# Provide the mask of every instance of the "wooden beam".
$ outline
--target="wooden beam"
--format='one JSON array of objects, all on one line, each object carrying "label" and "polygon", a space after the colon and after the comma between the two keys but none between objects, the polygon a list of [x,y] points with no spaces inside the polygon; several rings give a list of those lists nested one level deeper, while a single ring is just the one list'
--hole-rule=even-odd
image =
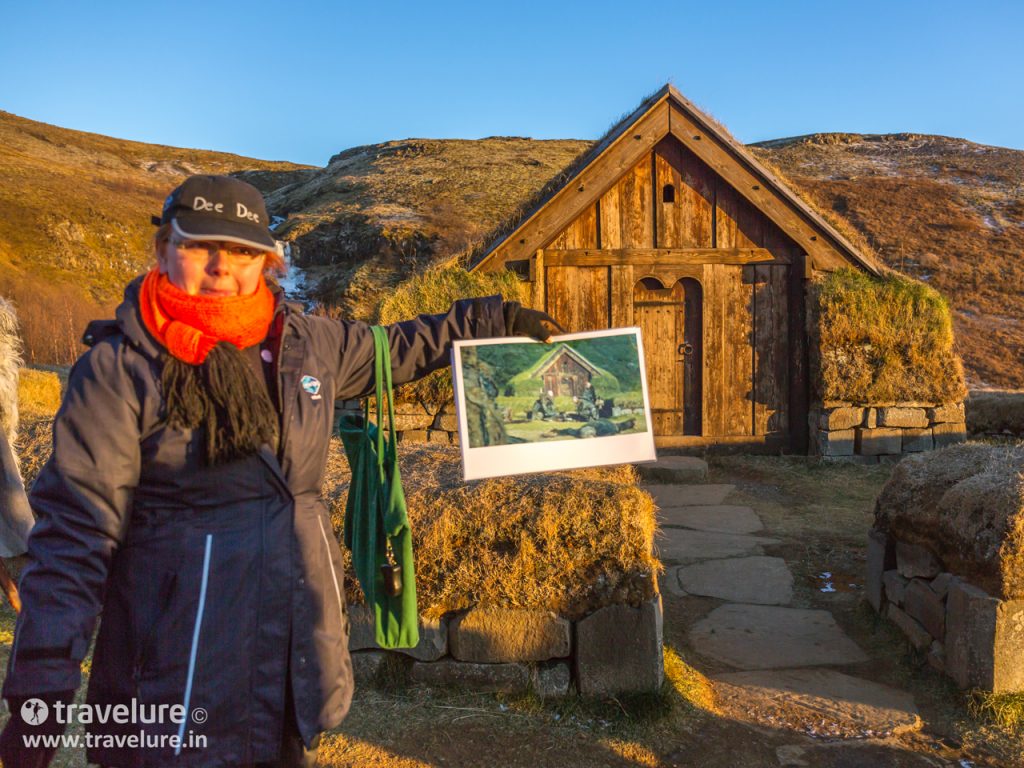
[{"label": "wooden beam", "polygon": [[815,261],[829,268],[836,268],[850,264],[847,258],[824,237],[789,201],[785,200],[763,180],[746,167],[712,132],[705,130],[679,109],[670,106],[670,132],[683,144],[799,244]]},{"label": "wooden beam", "polygon": [[530,261],[530,275],[533,286],[532,304],[533,308],[542,311],[547,312],[546,289],[545,259],[543,250],[538,249]]},{"label": "wooden beam", "polygon": [[708,453],[721,454],[736,453],[779,454],[787,445],[787,434],[773,433],[769,435],[732,436],[705,436],[655,435],[654,440],[657,448],[692,449],[698,453]]},{"label": "wooden beam", "polygon": [[727,249],[705,248],[655,249],[590,249],[544,250],[544,265],[549,266],[605,266],[628,265],[725,264],[741,265],[755,263],[787,264],[788,261],[763,248],[733,248]]},{"label": "wooden beam", "polygon": [[624,133],[509,236],[502,244],[474,269],[493,269],[506,261],[527,258],[548,243],[588,206],[592,204],[624,174],[628,171],[668,133],[668,104],[663,100],[658,103],[631,128]]}]

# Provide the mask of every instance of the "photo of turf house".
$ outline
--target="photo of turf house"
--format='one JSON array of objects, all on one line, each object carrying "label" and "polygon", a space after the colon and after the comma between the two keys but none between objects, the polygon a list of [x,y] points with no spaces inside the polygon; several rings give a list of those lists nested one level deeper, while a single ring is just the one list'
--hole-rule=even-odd
[{"label": "photo of turf house", "polygon": [[[715,121],[700,111],[669,84],[653,95],[547,186],[473,258],[470,271],[512,270],[523,279],[531,305],[555,316],[572,332],[638,325],[642,333],[654,431],[659,447],[704,448],[727,446],[739,450],[878,457],[928,449],[963,436],[963,370],[954,352],[947,306],[936,291],[892,274],[802,198]],[[920,340],[908,346],[891,339],[895,354],[880,348],[869,327],[850,334],[848,350],[831,347],[821,303],[829,279],[870,295],[894,295],[887,312],[913,305],[907,316],[934,318],[934,350],[926,354]],[[927,357],[921,364],[907,359],[906,354]],[[841,301],[831,309],[845,314]]]},{"label": "photo of turf house", "polygon": [[541,390],[551,392],[553,396],[580,397],[583,393],[586,382],[600,376],[610,376],[566,344],[561,344],[546,356],[527,373],[527,378],[531,383],[536,382]]}]

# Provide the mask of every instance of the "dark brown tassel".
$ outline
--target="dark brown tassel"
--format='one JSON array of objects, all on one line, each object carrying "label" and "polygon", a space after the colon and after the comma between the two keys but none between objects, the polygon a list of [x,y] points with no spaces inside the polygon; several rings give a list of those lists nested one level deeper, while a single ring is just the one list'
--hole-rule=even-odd
[{"label": "dark brown tassel", "polygon": [[275,442],[278,424],[276,412],[267,393],[267,388],[236,347],[226,342],[219,342],[201,365],[193,366],[169,356],[163,368],[162,379],[168,426],[181,429],[206,429],[205,461],[209,465],[218,465],[256,453],[263,444]]}]

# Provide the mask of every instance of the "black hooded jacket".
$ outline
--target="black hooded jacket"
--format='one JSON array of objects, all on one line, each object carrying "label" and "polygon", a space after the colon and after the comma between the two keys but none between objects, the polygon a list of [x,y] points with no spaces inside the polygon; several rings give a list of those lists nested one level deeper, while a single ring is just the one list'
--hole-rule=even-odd
[{"label": "black hooded jacket", "polygon": [[[279,450],[265,445],[260,454],[211,468],[201,462],[203,435],[169,428],[163,423],[160,372],[165,353],[141,324],[137,307],[139,281],[129,285],[115,322],[91,326],[93,347],[75,364],[54,427],[54,451],[32,488],[31,502],[38,519],[29,539],[29,559],[19,586],[23,604],[1,695],[22,696],[77,689],[98,614],[103,614],[92,662],[87,699],[90,704],[133,707],[143,720],[164,704],[164,723],[93,723],[85,731],[101,736],[87,749],[87,760],[110,766],[186,765],[207,766],[244,764],[277,759],[285,713],[286,674],[290,676],[298,728],[307,745],[320,732],[339,725],[348,710],[353,690],[341,555],[321,493],[335,399],[360,397],[373,390],[373,340],[368,324],[306,316],[294,305],[279,300],[265,347],[272,352],[281,429]],[[412,380],[448,363],[452,340],[506,335],[501,298],[458,301],[447,314],[418,318],[388,326],[395,384]],[[143,748],[128,747],[125,738],[142,730],[148,739]]]}]

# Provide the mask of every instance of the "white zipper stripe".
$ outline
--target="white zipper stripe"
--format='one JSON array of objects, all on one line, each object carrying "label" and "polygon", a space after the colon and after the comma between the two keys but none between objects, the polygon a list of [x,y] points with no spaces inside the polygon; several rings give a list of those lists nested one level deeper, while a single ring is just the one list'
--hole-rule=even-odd
[{"label": "white zipper stripe", "polygon": [[199,600],[193,634],[185,693],[183,702],[184,710],[184,716],[179,726],[178,737],[178,743],[175,749],[176,756],[181,752],[185,727],[189,720],[189,707],[198,648],[198,643],[205,604],[208,582],[210,558],[212,546],[212,534],[206,534],[203,570]]},{"label": "white zipper stripe", "polygon": [[341,620],[344,614],[342,598],[331,555],[331,551],[329,541],[323,524],[322,517],[318,513],[317,518],[319,523],[327,554],[328,561],[328,565],[330,569],[335,590],[339,609],[339,620]]}]

